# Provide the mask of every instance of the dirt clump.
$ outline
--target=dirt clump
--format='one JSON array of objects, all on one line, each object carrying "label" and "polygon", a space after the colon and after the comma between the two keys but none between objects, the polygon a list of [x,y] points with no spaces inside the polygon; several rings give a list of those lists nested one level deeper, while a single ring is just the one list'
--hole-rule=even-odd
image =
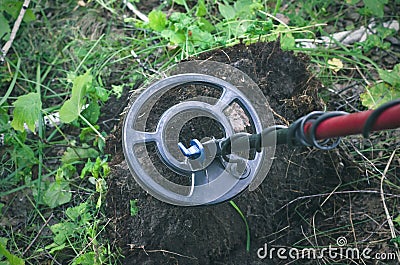
[{"label": "dirt clump", "polygon": [[[345,163],[336,152],[323,152],[312,149],[278,146],[272,168],[263,183],[254,192],[244,192],[234,200],[246,217],[251,231],[251,249],[246,253],[246,229],[243,221],[237,211],[228,203],[204,207],[178,207],[161,202],[147,194],[133,179],[126,163],[121,157],[121,128],[114,135],[113,146],[108,149],[117,152],[108,185],[107,206],[108,217],[112,219],[108,234],[114,244],[122,249],[125,256],[125,264],[266,264],[266,260],[259,259],[256,251],[266,243],[273,245],[291,246],[302,241],[311,228],[307,219],[320,208],[321,199],[309,200],[305,203],[294,201],[300,196],[332,191],[340,182],[337,174],[344,174],[342,169],[337,165]],[[292,121],[314,110],[322,110],[323,104],[317,95],[320,84],[307,70],[308,59],[305,55],[282,51],[278,42],[256,43],[248,46],[241,44],[228,48],[201,54],[198,59],[222,62],[242,70],[256,82],[276,114],[275,118],[278,124]],[[139,211],[134,217],[130,215],[130,200],[136,200]],[[300,216],[297,207],[306,207],[307,211]],[[278,264],[279,260],[271,259],[269,264]]]}]

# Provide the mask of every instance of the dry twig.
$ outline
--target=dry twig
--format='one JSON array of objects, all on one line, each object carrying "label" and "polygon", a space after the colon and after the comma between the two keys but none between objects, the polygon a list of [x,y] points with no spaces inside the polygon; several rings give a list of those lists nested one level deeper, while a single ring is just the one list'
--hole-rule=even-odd
[{"label": "dry twig", "polygon": [[[334,192],[310,195],[302,196],[296,198],[290,201],[278,209],[275,213],[276,213],[287,207],[296,202],[302,200],[306,199],[322,197],[335,195],[342,194],[360,194],[364,193],[377,194],[381,194],[381,192],[373,190],[350,190],[348,191],[338,191]],[[400,199],[400,195],[392,194],[388,193],[384,193],[384,195],[394,197],[399,197]]]},{"label": "dry twig", "polygon": [[53,215],[54,217],[53,212],[50,216],[45,222],[40,229],[35,237],[24,251],[22,254],[23,257],[26,253],[32,246],[36,241],[42,232],[44,228],[48,225],[49,221],[53,218]]},{"label": "dry twig", "polygon": [[[387,221],[390,229],[391,235],[391,236],[393,239],[397,237],[396,234],[393,221],[391,217],[388,209],[386,204],[384,192],[383,188],[384,180],[385,178],[391,163],[397,150],[396,148],[392,153],[386,166],[382,175],[380,185],[380,189],[381,197],[386,216]],[[397,258],[400,263],[400,252],[398,248],[398,245],[399,244],[395,243],[396,251]]]},{"label": "dry twig", "polygon": [[128,244],[131,250],[134,249],[140,249],[144,251],[147,256],[149,252],[150,253],[154,253],[161,252],[161,253],[174,255],[194,260],[198,258],[194,257],[188,256],[185,255],[170,251],[161,249],[151,250],[146,250],[144,246],[137,246],[134,244]]},{"label": "dry twig", "polygon": [[138,17],[143,21],[147,23],[148,21],[149,23],[149,21],[148,17],[137,9],[136,6],[129,2],[125,0],[124,0],[124,4],[126,5],[129,10],[130,10]]},{"label": "dry twig", "polygon": [[31,0],[25,0],[22,6],[18,17],[14,24],[13,28],[11,32],[9,40],[6,43],[3,47],[1,51],[2,54],[0,56],[1,61],[4,61],[7,54],[14,40],[19,29],[21,23],[26,11],[28,8],[30,1]]}]

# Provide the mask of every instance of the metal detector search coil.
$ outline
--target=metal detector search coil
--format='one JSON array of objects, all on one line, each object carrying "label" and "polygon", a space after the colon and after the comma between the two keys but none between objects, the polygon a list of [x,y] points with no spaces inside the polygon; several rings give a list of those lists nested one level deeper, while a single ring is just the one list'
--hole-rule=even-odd
[{"label": "metal detector search coil", "polygon": [[[205,117],[216,120],[223,129],[224,139],[236,134],[232,121],[225,111],[234,102],[240,106],[247,117],[253,133],[260,133],[265,126],[273,125],[272,114],[268,114],[265,110],[268,103],[263,97],[262,93],[249,77],[237,69],[224,64],[212,62],[212,67],[198,66],[199,62],[188,62],[181,69],[193,71],[201,73],[185,73],[173,75],[151,84],[137,98],[127,112],[124,123],[123,134],[123,148],[127,164],[132,174],[141,187],[158,199],[168,203],[183,206],[209,205],[226,201],[239,194],[247,188],[254,179],[261,183],[259,175],[266,177],[265,168],[269,169],[270,161],[275,149],[270,149],[267,158],[266,152],[255,153],[247,150],[239,156],[229,155],[235,157],[235,161],[227,162],[218,155],[218,146],[214,144],[207,145],[207,140],[193,140],[190,148],[186,149],[182,143],[178,148],[179,138],[179,127],[196,117]],[[154,131],[148,131],[146,125],[153,109],[168,91],[177,87],[194,86],[213,87],[219,90],[221,95],[216,98],[211,98],[198,96],[175,104],[163,112]],[[190,184],[185,185],[167,178],[163,170],[152,161],[155,154],[169,170]],[[215,76],[202,74],[199,68],[217,69],[226,68],[225,76],[234,78],[228,82]],[[244,92],[252,94],[259,102],[253,102]],[[156,152],[151,152],[148,147],[151,142],[155,146]],[[211,131],[208,139],[211,144],[213,136]],[[259,91],[251,91],[251,85]],[[253,105],[262,106],[261,110]],[[230,82],[236,82],[237,87]]]}]

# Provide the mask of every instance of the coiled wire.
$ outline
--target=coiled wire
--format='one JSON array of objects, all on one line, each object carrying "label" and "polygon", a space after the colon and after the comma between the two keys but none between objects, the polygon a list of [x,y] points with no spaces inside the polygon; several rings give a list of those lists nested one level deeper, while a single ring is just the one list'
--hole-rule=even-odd
[{"label": "coiled wire", "polygon": [[[319,149],[324,150],[330,150],[336,148],[340,144],[341,136],[335,139],[326,139],[322,141],[318,141],[316,138],[316,131],[319,124],[328,119],[333,117],[345,115],[349,113],[340,111],[328,112],[316,111],[308,114],[296,120],[293,124],[289,126],[288,130],[287,139],[287,144],[291,146],[296,146],[300,145],[307,146],[313,146]],[[311,129],[308,137],[304,134],[305,129],[305,125],[310,122],[312,123]],[[329,143],[333,140],[333,143],[329,144]]]}]

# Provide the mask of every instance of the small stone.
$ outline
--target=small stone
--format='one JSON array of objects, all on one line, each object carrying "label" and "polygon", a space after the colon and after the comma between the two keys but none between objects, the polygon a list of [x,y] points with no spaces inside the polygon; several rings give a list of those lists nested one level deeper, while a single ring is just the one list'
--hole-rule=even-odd
[{"label": "small stone", "polygon": [[192,226],[192,221],[188,219],[184,221],[184,226],[188,227],[189,228],[193,227]]},{"label": "small stone", "polygon": [[290,18],[289,18],[283,14],[279,13],[277,13],[276,16],[277,18],[286,24],[288,24],[290,22]]},{"label": "small stone", "polygon": [[337,32],[336,31],[336,28],[334,26],[330,25],[329,25],[325,27],[325,31],[330,34],[333,33]]},{"label": "small stone", "polygon": [[361,15],[360,14],[356,12],[353,12],[347,15],[347,17],[353,21],[358,21],[358,19],[359,19]]},{"label": "small stone", "polygon": [[400,45],[400,41],[396,38],[392,36],[390,36],[386,38],[384,39],[388,41],[392,44],[395,45]]},{"label": "small stone", "polygon": [[345,23],[346,26],[345,27],[346,30],[353,30],[355,28],[354,23],[354,22],[350,20],[346,20]]},{"label": "small stone", "polygon": [[384,12],[386,13],[390,13],[392,11],[390,7],[388,6],[384,6]]},{"label": "small stone", "polygon": [[397,60],[391,56],[387,56],[382,59],[388,64],[393,65],[395,65],[397,62]]},{"label": "small stone", "polygon": [[376,55],[373,55],[371,58],[372,60],[376,62],[381,60],[381,57]]}]

